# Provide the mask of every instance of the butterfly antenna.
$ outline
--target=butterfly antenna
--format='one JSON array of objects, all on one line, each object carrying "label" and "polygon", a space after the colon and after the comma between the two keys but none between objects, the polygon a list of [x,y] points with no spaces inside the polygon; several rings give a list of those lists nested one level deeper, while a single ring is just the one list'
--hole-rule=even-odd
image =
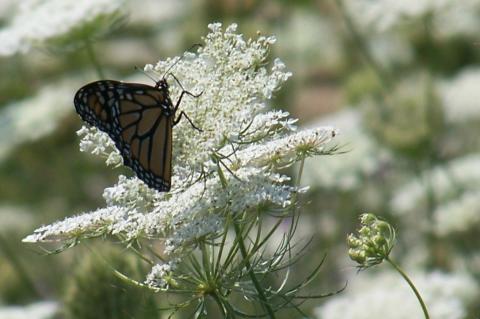
[{"label": "butterfly antenna", "polygon": [[149,78],[156,83],[158,81],[155,79],[150,75],[142,69],[137,66],[136,66],[133,68],[137,71],[140,71],[141,72]]},{"label": "butterfly antenna", "polygon": [[[171,65],[165,72],[162,77],[164,80],[165,78],[165,77],[173,67],[181,61],[185,56],[185,54],[183,54],[180,58]],[[202,45],[197,43],[198,44],[194,44],[186,51],[189,51],[196,47],[202,47]]]}]

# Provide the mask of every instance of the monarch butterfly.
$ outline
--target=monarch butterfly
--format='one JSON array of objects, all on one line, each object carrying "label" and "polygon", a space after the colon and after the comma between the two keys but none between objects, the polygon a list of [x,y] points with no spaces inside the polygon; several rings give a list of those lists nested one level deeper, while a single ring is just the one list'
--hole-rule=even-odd
[{"label": "monarch butterfly", "polygon": [[201,96],[183,90],[177,102],[173,105],[169,93],[169,85],[164,77],[153,86],[135,83],[127,83],[111,80],[101,80],[87,84],[78,90],[74,98],[74,104],[77,112],[84,121],[107,133],[114,142],[122,157],[125,165],[131,168],[139,178],[145,182],[148,186],[159,191],[169,191],[171,187],[172,163],[172,129],[180,120],[182,116],[186,117],[192,127],[200,131],[183,111],[175,118],[176,113],[184,94],[196,97]]}]

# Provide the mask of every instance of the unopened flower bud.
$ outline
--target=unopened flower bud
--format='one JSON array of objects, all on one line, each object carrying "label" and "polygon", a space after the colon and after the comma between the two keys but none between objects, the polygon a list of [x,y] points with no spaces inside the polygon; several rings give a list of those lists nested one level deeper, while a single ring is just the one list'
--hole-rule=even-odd
[{"label": "unopened flower bud", "polygon": [[395,229],[388,223],[379,219],[374,214],[363,214],[360,218],[362,227],[358,231],[358,235],[350,234],[347,238],[347,243],[349,247],[349,255],[351,259],[359,264],[363,268],[369,267],[381,263],[386,257],[387,259],[395,241]]}]

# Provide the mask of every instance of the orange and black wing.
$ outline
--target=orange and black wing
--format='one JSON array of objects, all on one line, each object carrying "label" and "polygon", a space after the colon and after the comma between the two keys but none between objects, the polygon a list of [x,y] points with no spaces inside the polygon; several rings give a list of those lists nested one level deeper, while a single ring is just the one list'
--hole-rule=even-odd
[{"label": "orange and black wing", "polygon": [[89,124],[95,126],[109,135],[122,155],[125,165],[133,169],[137,176],[149,186],[160,191],[169,191],[171,184],[172,156],[172,131],[174,112],[173,106],[168,94],[168,90],[141,84],[125,83],[114,81],[97,81],[82,87],[75,95],[74,102],[76,110],[83,120]]}]

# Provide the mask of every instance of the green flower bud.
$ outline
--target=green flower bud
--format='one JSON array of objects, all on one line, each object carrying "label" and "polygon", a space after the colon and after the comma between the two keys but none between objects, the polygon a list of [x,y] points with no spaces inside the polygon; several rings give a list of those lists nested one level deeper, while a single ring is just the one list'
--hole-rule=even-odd
[{"label": "green flower bud", "polygon": [[360,230],[358,231],[360,235],[366,237],[370,236],[371,232],[371,229],[365,226],[364,227],[360,228]]},{"label": "green flower bud", "polygon": [[364,263],[366,259],[366,257],[363,251],[361,251],[354,249],[349,249],[349,257],[354,261],[355,261],[360,264]]},{"label": "green flower bud", "polygon": [[358,231],[358,235],[352,234],[348,235],[347,239],[347,243],[349,247],[349,255],[352,260],[358,263],[360,267],[364,268],[379,264],[388,256],[393,247],[395,240],[395,230],[388,222],[381,220],[373,214],[362,214],[360,218],[361,226]]},{"label": "green flower bud", "polygon": [[353,234],[349,234],[347,237],[347,243],[350,248],[358,248],[363,243]]},{"label": "green flower bud", "polygon": [[375,246],[380,247],[386,245],[387,243],[386,239],[382,235],[376,234],[378,235],[373,236],[372,240]]},{"label": "green flower bud", "polygon": [[360,218],[361,224],[366,225],[370,225],[376,221],[377,219],[375,215],[368,213],[364,213],[366,214],[362,214]]}]

